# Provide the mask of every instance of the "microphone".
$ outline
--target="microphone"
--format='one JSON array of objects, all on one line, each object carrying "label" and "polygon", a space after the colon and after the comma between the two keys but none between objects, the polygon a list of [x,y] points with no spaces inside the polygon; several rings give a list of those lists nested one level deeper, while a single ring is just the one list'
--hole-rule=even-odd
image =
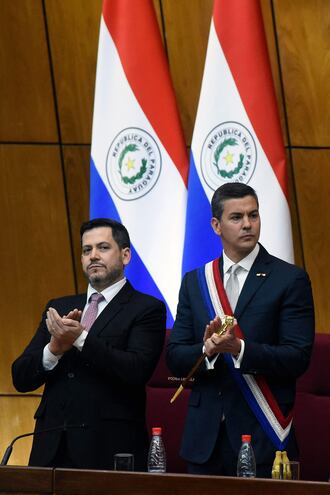
[{"label": "microphone", "polygon": [[19,435],[14,438],[6,449],[5,453],[0,464],[1,466],[6,465],[7,465],[9,459],[12,452],[14,443],[19,439],[24,438],[22,437],[32,436],[53,431],[66,431],[67,429],[78,428],[86,428],[87,426],[86,424],[82,423],[83,424],[72,425],[68,425],[64,424],[60,426],[44,429]]}]

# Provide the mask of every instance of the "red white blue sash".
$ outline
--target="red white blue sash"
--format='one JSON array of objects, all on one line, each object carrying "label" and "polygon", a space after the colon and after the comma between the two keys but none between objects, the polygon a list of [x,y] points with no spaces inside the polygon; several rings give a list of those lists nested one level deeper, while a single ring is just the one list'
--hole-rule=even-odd
[{"label": "red white blue sash", "polygon": [[[292,410],[287,417],[284,417],[264,377],[260,375],[256,375],[242,374],[239,369],[235,368],[232,355],[225,352],[224,357],[232,375],[239,387],[251,409],[267,435],[275,446],[277,450],[284,450],[288,441],[292,420]],[[221,316],[233,314],[222,281],[219,268],[219,258],[210,262],[197,270],[199,283],[205,304],[208,310],[210,319],[214,319],[216,315]],[[244,341],[244,335],[238,325],[235,328],[235,335]]]}]

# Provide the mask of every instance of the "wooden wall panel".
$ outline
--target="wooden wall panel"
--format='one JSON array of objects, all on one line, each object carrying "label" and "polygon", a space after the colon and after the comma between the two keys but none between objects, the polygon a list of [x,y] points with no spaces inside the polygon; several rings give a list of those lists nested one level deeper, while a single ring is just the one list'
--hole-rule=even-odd
[{"label": "wooden wall panel", "polygon": [[[19,395],[15,396],[0,396],[0,452],[1,460],[7,447],[15,437],[22,434],[34,431],[35,422],[33,418],[36,410],[40,401],[40,397],[36,396],[28,396]],[[32,437],[28,437],[17,440],[14,445],[12,453],[9,460],[8,465],[27,465],[32,443]]]},{"label": "wooden wall panel", "polygon": [[2,240],[0,244],[0,257],[2,261],[1,282],[3,292],[0,302],[1,325],[0,334],[0,348],[2,352],[0,363],[0,393],[9,393],[13,391],[10,374],[10,364],[23,350],[35,331],[45,304],[50,298],[74,292],[73,274],[64,193],[62,171],[60,165],[58,148],[54,146],[0,145],[0,164],[1,170],[0,193],[0,210],[5,221],[2,227]]},{"label": "wooden wall panel", "polygon": [[329,0],[274,0],[283,78],[285,86],[285,97],[287,105],[288,120],[291,144],[297,146],[329,146],[330,142],[329,134],[330,126],[330,59],[329,55],[330,43],[329,31],[330,27],[330,7]]},{"label": "wooden wall panel", "polygon": [[63,151],[64,155],[66,181],[69,206],[69,219],[71,228],[74,250],[74,260],[76,275],[78,292],[85,292],[87,284],[81,269],[81,249],[80,236],[79,232],[81,223],[89,218],[89,176],[90,146],[65,146]]},{"label": "wooden wall panel", "polygon": [[286,150],[286,158],[288,173],[289,197],[289,203],[291,219],[292,227],[292,232],[294,252],[294,263],[303,268],[304,268],[304,261],[303,257],[301,241],[300,222],[298,211],[296,195],[294,184],[294,180],[292,166],[292,162],[290,154],[288,150]]},{"label": "wooden wall panel", "polygon": [[45,4],[50,38],[51,52],[53,61],[62,140],[67,143],[89,143],[91,139],[91,133],[96,65],[97,50],[101,11],[101,0],[46,0]]},{"label": "wooden wall panel", "polygon": [[213,4],[212,0],[182,0],[174,2],[171,0],[162,0],[169,61],[172,78],[176,94],[186,141],[187,145],[190,145],[197,108],[204,66],[209,31]]},{"label": "wooden wall panel", "polygon": [[279,65],[278,64],[278,57],[276,43],[276,36],[274,31],[272,7],[272,0],[261,0],[260,3],[262,11],[263,18],[268,49],[272,73],[277,100],[278,107],[282,130],[282,133],[285,145],[289,144],[288,143],[287,134],[285,122],[285,116],[283,98],[281,86]]},{"label": "wooden wall panel", "polygon": [[316,309],[316,328],[318,332],[330,333],[329,323],[330,319],[330,287],[329,283],[330,275],[329,255],[330,237],[330,207],[329,178],[330,150],[316,150],[298,149],[293,151],[293,160],[296,183],[299,216],[300,220],[304,255],[306,269],[311,277]]},{"label": "wooden wall panel", "polygon": [[1,99],[0,110],[0,141],[57,141],[57,133],[49,65],[41,0],[20,0],[19,4],[10,0],[1,0],[0,29],[0,63],[1,67],[0,88]]}]

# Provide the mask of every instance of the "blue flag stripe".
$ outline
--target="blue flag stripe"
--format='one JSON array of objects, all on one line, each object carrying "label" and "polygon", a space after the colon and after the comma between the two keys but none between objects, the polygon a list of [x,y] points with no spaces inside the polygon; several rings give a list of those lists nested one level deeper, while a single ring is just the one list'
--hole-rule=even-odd
[{"label": "blue flag stripe", "polygon": [[[96,168],[92,158],[91,157],[90,166],[90,185],[91,189],[90,200],[90,219],[101,217],[112,218],[117,221],[122,223],[121,219],[111,197],[108,192]],[[167,328],[172,328],[174,320],[170,310],[164,298],[134,247],[131,243],[132,260],[125,270],[126,275],[136,289],[152,295],[157,298],[163,300],[166,305],[167,313]]]},{"label": "blue flag stripe", "polygon": [[211,260],[219,257],[222,249],[221,243],[219,237],[214,233],[210,223],[211,221],[211,212],[210,203],[207,197],[199,179],[194,160],[193,154],[191,152],[188,191],[188,197],[186,223],[183,263],[182,270],[183,274],[205,264]]}]

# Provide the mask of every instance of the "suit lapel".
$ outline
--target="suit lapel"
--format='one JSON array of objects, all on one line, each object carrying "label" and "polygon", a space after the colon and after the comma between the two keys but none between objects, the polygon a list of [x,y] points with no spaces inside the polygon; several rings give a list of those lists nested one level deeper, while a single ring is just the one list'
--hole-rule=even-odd
[{"label": "suit lapel", "polygon": [[272,259],[268,252],[260,244],[260,250],[256,259],[251,268],[243,287],[238,300],[235,312],[236,319],[240,317],[251,300],[254,296],[257,291],[262,287],[265,281],[268,277],[272,269]]},{"label": "suit lapel", "polygon": [[76,308],[79,310],[83,311],[84,307],[85,307],[87,298],[87,294],[86,293],[84,294],[80,294],[76,296],[76,304],[74,304],[74,308]]},{"label": "suit lapel", "polygon": [[114,298],[109,302],[105,308],[97,318],[91,328],[89,332],[95,335],[99,334],[106,325],[123,309],[130,299],[134,291],[134,290],[130,283],[127,280],[125,284],[122,288]]}]

